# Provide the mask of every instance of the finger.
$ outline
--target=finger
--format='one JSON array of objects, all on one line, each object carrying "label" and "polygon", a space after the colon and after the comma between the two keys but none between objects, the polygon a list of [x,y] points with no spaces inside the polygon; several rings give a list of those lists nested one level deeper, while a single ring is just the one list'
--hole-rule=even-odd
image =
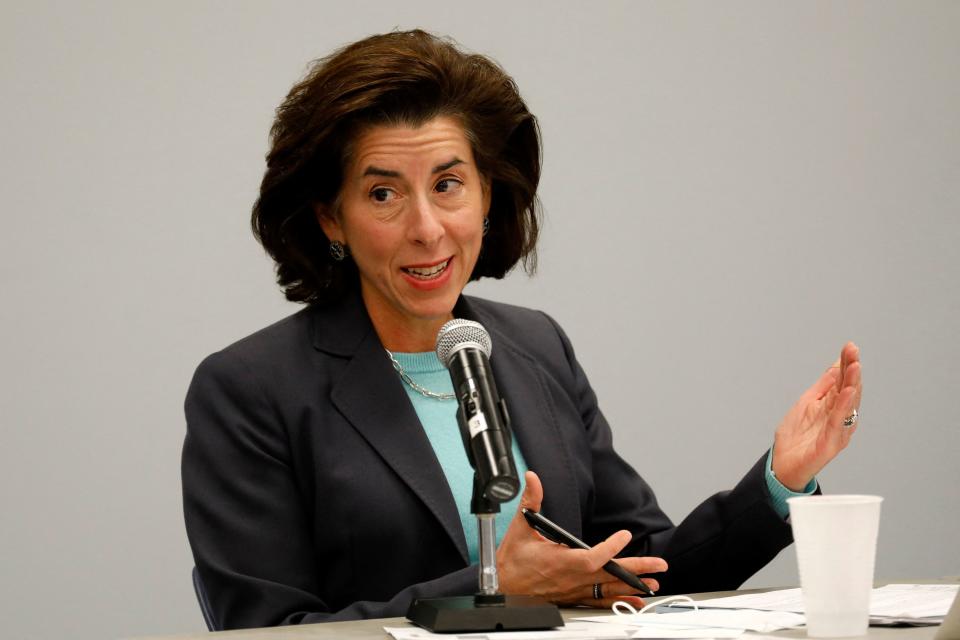
[{"label": "finger", "polygon": [[859,348],[854,342],[849,342],[842,348],[842,358],[844,359],[847,366],[855,362],[859,362],[860,358],[860,353]]},{"label": "finger", "polygon": [[585,552],[585,556],[588,570],[597,571],[607,562],[616,556],[632,539],[632,534],[626,530],[620,530],[610,536],[606,539],[589,550]]},{"label": "finger", "polygon": [[[592,587],[590,587],[591,594],[584,599],[580,599],[568,602],[571,604],[601,609],[610,609],[615,603],[619,601],[628,603],[638,611],[642,609],[646,604],[643,599],[637,596],[629,595],[609,597],[604,592],[604,596],[601,600],[594,599],[592,592]],[[565,603],[561,600],[560,603]]]},{"label": "finger", "polygon": [[664,559],[657,557],[626,557],[622,558],[615,558],[614,561],[621,565],[626,570],[636,575],[645,574],[662,573],[667,571],[668,565]]},{"label": "finger", "polygon": [[642,597],[635,594],[608,595],[605,589],[601,600],[592,600],[590,606],[598,608],[610,609],[617,601],[626,602],[632,606],[638,611],[642,609],[646,604]]},{"label": "finger", "polygon": [[[613,596],[628,595],[638,595],[637,589],[627,584],[620,580],[613,578],[614,580],[604,583],[604,594]],[[659,582],[653,578],[642,578],[641,580],[651,591],[655,592],[659,591],[660,587]],[[607,584],[611,585],[612,592],[607,590]]]},{"label": "finger", "polygon": [[836,388],[839,379],[841,378],[839,360],[835,364],[828,368],[807,392],[808,395],[815,399],[820,400],[829,392],[831,388]]},{"label": "finger", "polygon": [[621,601],[628,603],[638,611],[645,607],[647,603],[640,596],[630,595],[611,598],[604,598],[600,606],[606,609],[611,608],[616,602]]},{"label": "finger", "polygon": [[821,406],[821,412],[824,412],[828,414],[834,410],[837,404],[841,390],[840,385],[834,385],[829,388],[821,399],[819,403]]},{"label": "finger", "polygon": [[[613,559],[630,573],[638,577],[651,573],[661,573],[666,571],[666,562],[660,558],[648,557],[633,557],[629,558]],[[585,576],[585,581],[591,583],[611,584],[616,586],[617,591],[610,593],[623,594],[638,594],[637,590],[602,568]],[[640,580],[649,586],[655,592],[659,590],[659,583],[655,578],[645,576]]]},{"label": "finger", "polygon": [[543,495],[542,485],[536,473],[528,470],[525,475],[525,488],[520,500],[519,507],[539,512],[542,503]]},{"label": "finger", "polygon": [[855,409],[856,397],[856,393],[852,387],[846,387],[840,394],[829,418],[829,426],[835,438],[839,441],[841,448],[846,446],[857,427],[857,422],[847,428],[842,422],[851,415]]},{"label": "finger", "polygon": [[[605,574],[603,578],[596,580],[596,583],[601,585],[602,593],[605,597],[611,597],[634,596],[638,595],[637,589],[627,584],[615,577],[609,574]],[[656,579],[650,578],[642,578],[642,582],[646,584],[651,591],[655,592],[659,591],[660,587],[659,583]]]},{"label": "finger", "polygon": [[852,407],[858,411],[861,403],[862,389],[861,368],[860,363],[856,362],[849,365],[844,387],[845,389],[850,388],[853,392]]},{"label": "finger", "polygon": [[841,350],[841,372],[845,381],[846,379],[848,368],[855,363],[859,362],[859,348],[852,342],[847,342]]},{"label": "finger", "polygon": [[[565,594],[560,595],[558,599],[586,604],[593,607],[608,607],[618,600],[634,603],[638,600],[641,608],[644,600],[632,588],[619,581],[610,582],[598,582],[580,586]],[[600,593],[600,599],[596,598],[597,593],[596,588]]]},{"label": "finger", "polygon": [[[552,600],[559,603],[583,604],[594,607],[608,607],[618,600],[634,603],[640,607],[644,606],[642,599],[637,593],[636,589],[626,584],[610,574],[603,573],[601,577],[592,580],[585,585],[582,584],[566,592],[556,595]],[[643,578],[642,581],[654,592],[659,591],[660,587],[659,582],[652,578]],[[594,584],[599,584],[601,599],[595,599]]]},{"label": "finger", "polygon": [[861,386],[861,366],[859,362],[852,362],[847,368],[844,374],[843,387],[851,387],[858,391]]}]

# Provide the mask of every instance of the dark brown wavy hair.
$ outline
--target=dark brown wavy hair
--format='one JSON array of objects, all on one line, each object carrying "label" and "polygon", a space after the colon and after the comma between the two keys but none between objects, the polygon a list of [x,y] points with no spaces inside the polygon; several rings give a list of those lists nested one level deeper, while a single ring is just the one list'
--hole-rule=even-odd
[{"label": "dark brown wavy hair", "polygon": [[420,30],[375,35],[349,45],[314,63],[303,80],[294,86],[276,112],[266,170],[251,220],[254,235],[276,262],[277,279],[288,300],[309,303],[330,303],[358,285],[357,270],[351,259],[337,262],[330,257],[328,240],[313,213],[316,203],[335,208],[352,142],[369,127],[380,125],[419,126],[438,116],[454,117],[462,124],[481,175],[491,183],[490,228],[470,279],[501,278],[522,259],[527,273],[534,272],[541,211],[536,194],[541,168],[541,148],[538,124],[520,96],[516,84],[497,63],[484,56],[462,52],[455,43]]}]

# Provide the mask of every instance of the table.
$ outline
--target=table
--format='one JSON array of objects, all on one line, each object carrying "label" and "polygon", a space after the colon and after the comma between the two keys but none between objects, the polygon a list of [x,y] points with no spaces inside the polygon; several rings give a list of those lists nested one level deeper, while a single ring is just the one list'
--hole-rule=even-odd
[{"label": "table", "polygon": [[[237,640],[304,640],[308,638],[326,640],[391,640],[391,636],[383,631],[384,627],[404,626],[410,624],[404,617],[390,618],[242,630],[211,633],[205,632],[149,637],[140,640]],[[907,640],[932,640],[939,626],[906,628],[870,627],[866,637],[870,640],[891,640],[898,637]],[[610,613],[609,609],[565,608],[560,611],[565,620],[577,617]],[[749,589],[745,590],[689,594],[695,600],[767,591],[774,589]],[[752,635],[758,638],[806,638],[805,628],[766,634],[748,634],[747,639]],[[876,586],[897,582],[926,583],[960,583],[960,575],[941,579],[905,580],[878,582]],[[647,598],[646,602],[655,602],[660,598]]]}]

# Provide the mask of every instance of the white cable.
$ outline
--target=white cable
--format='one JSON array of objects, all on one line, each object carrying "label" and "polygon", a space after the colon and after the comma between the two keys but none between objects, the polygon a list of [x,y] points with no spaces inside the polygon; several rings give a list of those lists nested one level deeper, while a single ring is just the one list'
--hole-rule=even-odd
[{"label": "white cable", "polygon": [[665,598],[650,604],[637,611],[633,606],[626,602],[622,601],[615,601],[611,608],[615,615],[622,616],[627,616],[647,613],[650,610],[656,607],[661,606],[669,602],[687,602],[693,605],[693,610],[699,610],[699,608],[694,600],[687,596],[677,595]]}]

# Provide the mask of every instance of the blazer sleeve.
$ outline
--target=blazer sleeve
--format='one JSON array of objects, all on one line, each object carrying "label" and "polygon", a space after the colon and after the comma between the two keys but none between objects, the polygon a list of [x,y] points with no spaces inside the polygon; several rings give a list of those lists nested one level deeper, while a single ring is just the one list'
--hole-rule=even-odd
[{"label": "blazer sleeve", "polygon": [[764,474],[765,453],[733,489],[717,493],[700,504],[678,525],[674,525],[658,505],[653,490],[633,468],[617,454],[613,447],[611,429],[598,406],[596,396],[574,354],[570,341],[555,321],[549,319],[559,335],[571,374],[570,381],[573,396],[579,409],[589,445],[593,477],[593,488],[585,508],[583,528],[585,539],[597,542],[621,529],[627,529],[635,535],[621,556],[659,556],[668,561],[669,570],[657,578],[661,586],[661,595],[735,589],[777,555],[779,551],[792,542],[791,528],[773,509]]},{"label": "blazer sleeve", "polygon": [[251,370],[237,354],[225,350],[206,359],[195,373],[185,403],[187,430],[182,456],[182,484],[186,529],[200,577],[206,589],[217,625],[224,629],[401,616],[413,598],[469,594],[476,581],[476,567],[467,567],[420,584],[412,584],[384,602],[357,601],[338,608],[319,597],[323,571],[314,548],[310,522],[293,466],[290,441],[275,407]]}]

